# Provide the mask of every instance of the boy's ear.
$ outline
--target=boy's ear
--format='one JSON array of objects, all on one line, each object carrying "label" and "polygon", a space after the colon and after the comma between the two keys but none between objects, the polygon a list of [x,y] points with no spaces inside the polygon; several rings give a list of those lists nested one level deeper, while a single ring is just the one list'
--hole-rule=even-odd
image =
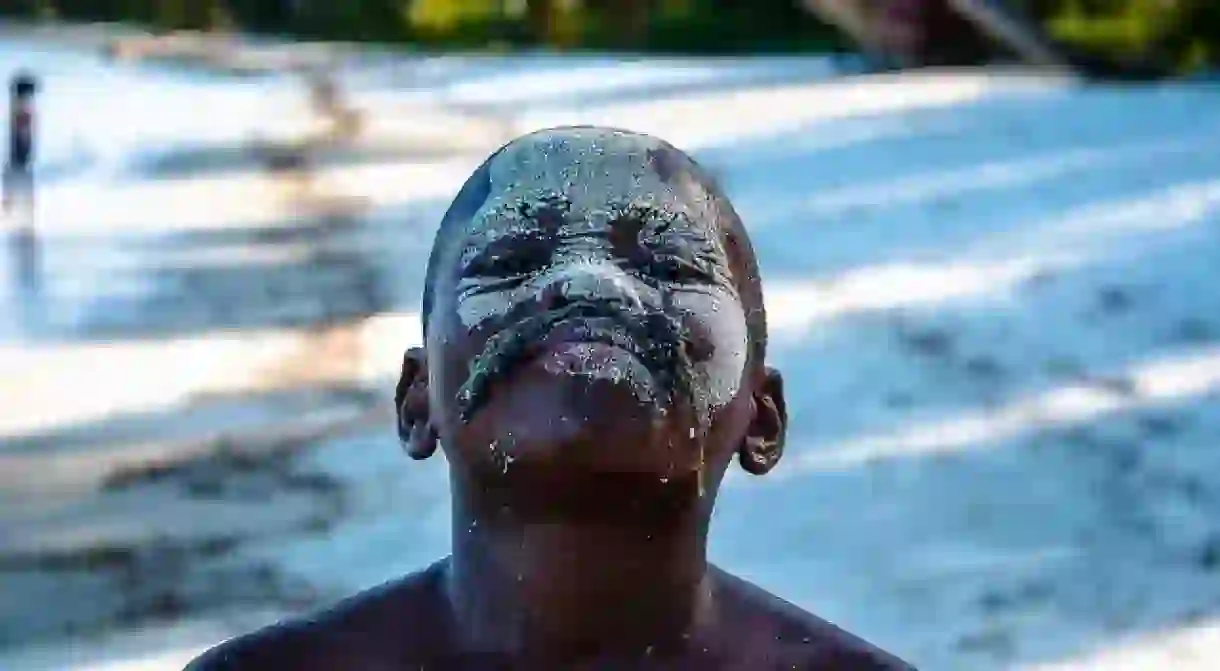
[{"label": "boy's ear", "polygon": [[775,368],[765,367],[760,375],[761,379],[754,385],[752,402],[753,416],[738,452],[739,463],[746,472],[756,475],[762,475],[771,471],[782,457],[788,420],[781,374]]},{"label": "boy's ear", "polygon": [[439,435],[432,424],[430,416],[428,384],[428,373],[426,351],[421,347],[407,349],[404,356],[400,378],[396,387],[395,398],[398,437],[407,454],[414,459],[423,460],[434,454],[439,444]]}]

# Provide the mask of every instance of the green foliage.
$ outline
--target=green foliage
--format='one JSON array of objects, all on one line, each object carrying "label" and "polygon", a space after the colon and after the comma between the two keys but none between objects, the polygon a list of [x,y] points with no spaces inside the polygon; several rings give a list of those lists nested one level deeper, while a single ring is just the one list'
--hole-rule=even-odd
[{"label": "green foliage", "polygon": [[415,0],[399,10],[405,14],[411,26],[419,30],[442,33],[452,30],[464,24],[493,22],[501,17],[501,3],[497,0]]},{"label": "green foliage", "polygon": [[[712,52],[806,48],[823,48],[836,40],[835,32],[807,16],[790,0],[756,0],[750,3],[721,0],[638,0],[634,2],[605,0],[531,0],[527,3],[510,0],[298,0],[294,3],[277,0],[24,0],[14,4],[0,3],[0,14],[75,20],[127,21],[167,29],[201,29],[221,27],[322,39],[402,42],[430,46],[482,48],[494,45],[543,46],[554,48],[643,48],[667,51]],[[513,11],[529,5],[531,11]]]},{"label": "green foliage", "polygon": [[1062,41],[1119,59],[1148,58],[1173,64],[1183,69],[1190,69],[1209,64],[1215,65],[1220,51],[1220,4],[1214,0],[1062,0],[1056,3],[1041,3],[1055,5],[1044,16],[1051,34]]},{"label": "green foliage", "polygon": [[622,17],[624,4],[607,0],[603,3],[588,3],[585,7],[568,13],[569,17],[580,26],[579,46],[591,49],[641,49],[654,52],[694,53],[768,52],[785,51],[825,51],[840,44],[842,40],[834,30],[814,19],[794,2],[726,2],[722,0],[660,0],[633,26],[630,17]]},{"label": "green foliage", "polygon": [[[827,50],[843,46],[843,36],[803,12],[797,0],[6,0],[0,3],[0,14],[82,20],[127,21],[168,29],[223,27],[317,39],[368,40],[442,47],[485,48],[495,45],[692,52]],[[1019,3],[1046,24],[1054,36],[1070,44],[1116,57],[1150,57],[1189,66],[1220,60],[1220,0],[1010,0]]]}]

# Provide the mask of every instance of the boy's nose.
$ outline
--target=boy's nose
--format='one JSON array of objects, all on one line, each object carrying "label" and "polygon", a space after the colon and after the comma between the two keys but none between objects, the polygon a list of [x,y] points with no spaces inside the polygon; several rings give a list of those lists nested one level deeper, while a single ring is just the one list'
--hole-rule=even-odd
[{"label": "boy's nose", "polygon": [[643,303],[637,281],[615,264],[607,260],[580,260],[572,263],[559,265],[547,278],[540,295],[540,301],[545,309],[549,310],[561,308],[573,302],[617,302],[633,308],[643,308]]}]

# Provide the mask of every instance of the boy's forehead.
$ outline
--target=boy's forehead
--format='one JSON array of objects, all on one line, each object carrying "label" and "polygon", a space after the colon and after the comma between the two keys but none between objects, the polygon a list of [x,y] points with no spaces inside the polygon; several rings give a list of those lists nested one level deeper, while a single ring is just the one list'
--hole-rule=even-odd
[{"label": "boy's forehead", "polygon": [[631,209],[656,212],[694,226],[715,227],[715,217],[710,216],[707,191],[690,172],[691,162],[675,148],[652,137],[620,131],[596,128],[564,128],[537,132],[518,139],[499,152],[486,165],[488,185],[487,198],[467,223],[466,234],[477,236],[521,223],[517,217],[506,216],[526,210],[559,207],[571,213],[568,222],[590,222]]}]

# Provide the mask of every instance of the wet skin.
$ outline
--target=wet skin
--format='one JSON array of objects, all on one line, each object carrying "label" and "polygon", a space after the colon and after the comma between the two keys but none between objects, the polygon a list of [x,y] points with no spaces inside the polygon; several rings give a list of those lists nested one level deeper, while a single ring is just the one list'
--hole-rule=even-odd
[{"label": "wet skin", "polygon": [[441,447],[450,466],[453,501],[453,555],[429,569],[351,599],[309,620],[290,622],[222,645],[193,664],[192,671],[228,669],[772,669],[879,670],[911,667],[857,638],[708,564],[705,552],[710,515],[723,476],[734,456],[749,473],[764,475],[780,460],[787,417],[780,374],[765,366],[765,319],[753,253],[732,207],[696,163],[656,138],[602,128],[563,128],[525,135],[494,154],[467,182],[448,212],[430,264],[430,289],[425,301],[425,347],[407,352],[397,395],[400,437],[412,458],[427,458]]}]

